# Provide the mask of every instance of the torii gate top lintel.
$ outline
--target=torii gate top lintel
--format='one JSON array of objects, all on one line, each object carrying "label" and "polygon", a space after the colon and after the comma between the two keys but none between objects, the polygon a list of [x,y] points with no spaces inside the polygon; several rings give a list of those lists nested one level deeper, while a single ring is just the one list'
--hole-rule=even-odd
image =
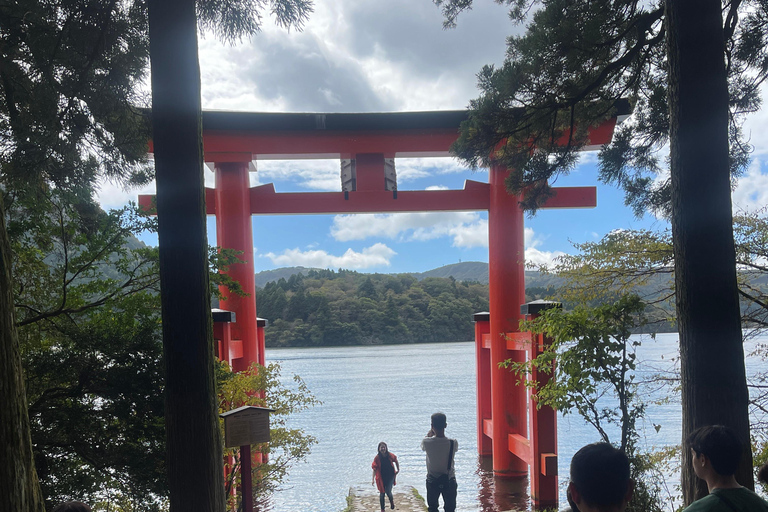
[{"label": "torii gate top lintel", "polygon": [[[202,114],[205,160],[212,163],[249,162],[254,160],[293,159],[354,158],[356,154],[377,153],[389,158],[402,157],[428,157],[449,156],[450,145],[457,139],[459,126],[468,116],[468,110],[454,110],[410,112],[332,113],[278,113],[215,111],[205,110]],[[590,149],[610,141],[615,124],[615,118],[590,131]],[[619,118],[628,112],[628,107],[619,101],[617,108]]]}]

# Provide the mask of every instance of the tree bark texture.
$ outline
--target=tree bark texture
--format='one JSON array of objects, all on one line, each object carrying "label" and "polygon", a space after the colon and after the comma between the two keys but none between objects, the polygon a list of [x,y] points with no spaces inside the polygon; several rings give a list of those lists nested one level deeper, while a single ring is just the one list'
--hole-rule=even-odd
[{"label": "tree bark texture", "polygon": [[[742,485],[753,488],[752,463],[749,438],[748,395],[746,383],[738,298],[732,220],[728,135],[728,91],[724,57],[725,48],[720,0],[667,0],[666,5],[666,22],[669,68],[670,149],[672,196],[672,224],[675,267],[677,314],[679,324],[681,359],[683,441],[695,428],[718,423],[733,428],[744,442],[745,449],[737,478]],[[683,449],[682,486],[686,505],[707,494],[706,484],[695,476],[690,464],[690,452]]]},{"label": "tree bark texture", "polygon": [[12,257],[5,221],[5,213],[0,193],[0,511],[21,511],[44,512],[44,503],[34,463],[26,395],[15,317],[11,267]]},{"label": "tree bark texture", "polygon": [[164,353],[166,376],[165,405],[168,479],[171,512],[223,512],[225,505],[221,440],[219,431],[213,366],[214,360],[209,288],[203,166],[200,87],[195,6],[195,0],[150,0],[149,5],[153,137],[156,173],[159,251]]}]

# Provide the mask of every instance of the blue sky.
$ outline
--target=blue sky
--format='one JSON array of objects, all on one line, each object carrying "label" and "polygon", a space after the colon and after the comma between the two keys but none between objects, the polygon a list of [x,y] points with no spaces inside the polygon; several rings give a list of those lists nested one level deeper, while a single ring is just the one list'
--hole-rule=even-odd
[{"label": "blue sky", "polygon": [[[475,75],[486,64],[500,64],[504,56],[506,37],[521,30],[508,21],[505,8],[489,0],[476,0],[473,9],[459,17],[457,29],[443,30],[440,12],[430,0],[317,0],[314,13],[302,32],[286,31],[273,26],[266,18],[262,33],[231,47],[204,33],[199,41],[203,108],[240,111],[301,112],[369,112],[462,109],[478,94]],[[369,216],[253,216],[256,271],[295,265],[353,269],[366,272],[394,272],[423,271],[459,261],[487,261],[487,214],[466,212]],[[547,210],[526,221],[526,260],[542,264],[563,253],[574,253],[571,243],[598,240],[613,229],[665,229],[667,224],[649,215],[637,220],[623,202],[623,192],[597,183],[596,154],[585,154],[580,165],[568,176],[559,178],[555,186],[598,186],[598,205],[595,209]],[[274,183],[277,192],[340,190],[338,160],[281,162],[259,161],[257,172],[251,174],[252,184]],[[423,190],[429,187],[462,188],[465,179],[487,181],[487,172],[470,172],[451,159],[397,159],[396,164],[399,190]],[[735,210],[761,208],[768,203],[768,175],[762,172],[768,150],[768,114],[761,111],[748,120],[745,130],[755,148],[751,167],[736,186],[733,197]],[[153,193],[153,186],[127,192],[105,182],[98,197],[104,208],[118,207],[142,193]],[[215,243],[215,231],[213,219],[209,219],[209,243]],[[213,186],[213,172],[205,171],[208,185]],[[157,244],[155,237],[145,236],[146,243]]]}]

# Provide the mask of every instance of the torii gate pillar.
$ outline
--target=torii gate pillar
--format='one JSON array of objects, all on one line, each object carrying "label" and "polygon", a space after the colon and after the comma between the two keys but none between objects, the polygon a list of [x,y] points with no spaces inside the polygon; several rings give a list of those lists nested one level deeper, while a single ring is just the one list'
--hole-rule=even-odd
[{"label": "torii gate pillar", "polygon": [[494,166],[489,170],[490,200],[488,215],[489,243],[489,279],[491,383],[491,420],[493,444],[493,473],[499,476],[524,477],[528,476],[528,464],[510,452],[507,440],[510,435],[517,434],[527,438],[527,391],[525,386],[516,385],[517,377],[506,368],[500,368],[498,364],[510,357],[516,361],[525,361],[525,353],[521,351],[507,351],[506,333],[519,331],[520,305],[525,302],[524,249],[524,214],[518,203],[520,198],[509,194],[504,182],[510,171],[502,167]]},{"label": "torii gate pillar", "polygon": [[215,201],[217,236],[217,243],[219,247],[234,249],[243,253],[240,257],[244,262],[231,265],[227,274],[239,283],[246,296],[238,296],[222,286],[222,294],[226,298],[221,308],[236,312],[237,323],[232,324],[232,339],[242,342],[242,356],[233,360],[233,371],[245,371],[251,362],[258,362],[261,366],[265,364],[264,338],[257,335],[257,319],[255,295],[255,270],[253,260],[253,243],[248,162],[222,162],[215,164]]}]

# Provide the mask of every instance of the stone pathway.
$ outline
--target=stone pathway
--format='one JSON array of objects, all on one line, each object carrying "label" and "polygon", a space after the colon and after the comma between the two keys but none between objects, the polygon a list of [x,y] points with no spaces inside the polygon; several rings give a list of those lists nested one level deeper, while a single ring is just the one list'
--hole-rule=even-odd
[{"label": "stone pathway", "polygon": [[[388,498],[386,500],[387,508],[387,512],[425,512],[427,509],[424,498],[412,486],[402,485],[396,485],[393,489],[395,507],[394,511],[390,510]],[[380,507],[379,494],[374,486],[366,487],[358,487],[350,487],[347,512],[380,512]]]}]

